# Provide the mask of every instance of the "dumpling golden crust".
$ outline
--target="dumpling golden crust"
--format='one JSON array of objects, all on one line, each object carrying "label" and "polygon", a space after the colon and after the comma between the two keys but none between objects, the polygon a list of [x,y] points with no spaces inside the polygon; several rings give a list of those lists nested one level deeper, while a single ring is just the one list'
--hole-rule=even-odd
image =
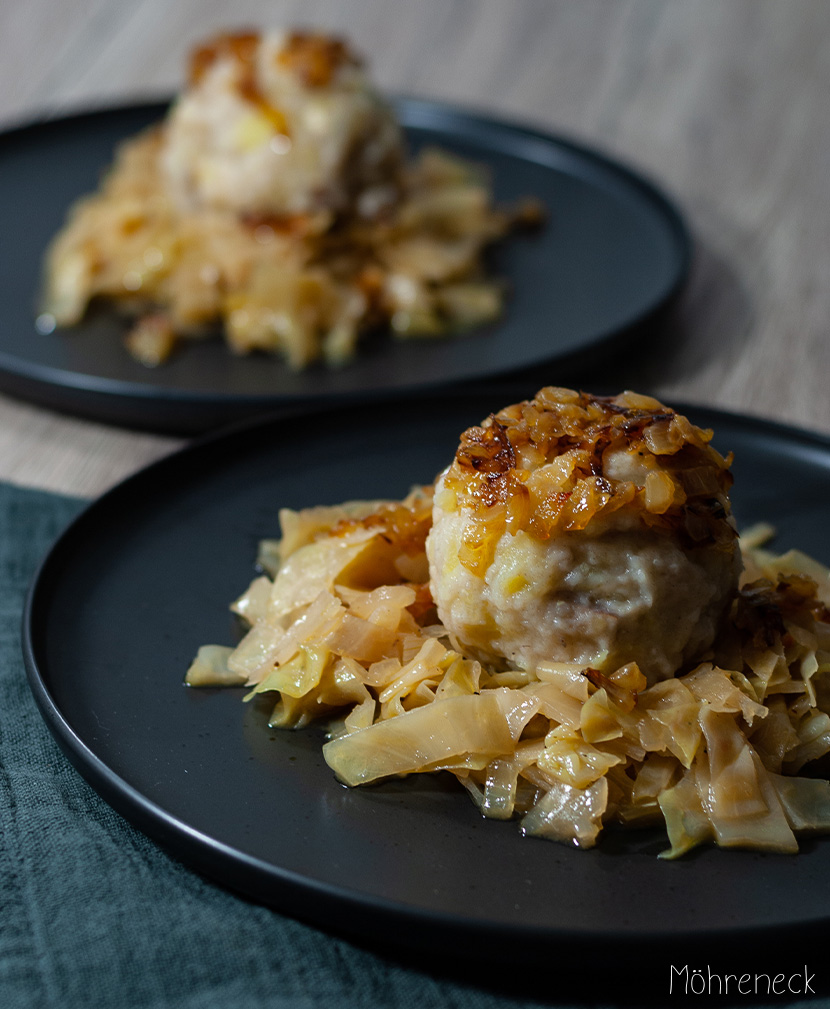
[{"label": "dumpling golden crust", "polygon": [[728,495],[732,480],[730,463],[710,445],[711,434],[652,398],[628,392],[608,398],[548,386],[532,400],[507,407],[463,434],[454,461],[437,482],[432,528],[427,542],[432,592],[442,622],[467,650],[489,662],[504,660],[530,670],[540,661],[577,662],[606,672],[635,661],[651,682],[670,677],[709,648],[724,614],[734,596],[742,566]]}]

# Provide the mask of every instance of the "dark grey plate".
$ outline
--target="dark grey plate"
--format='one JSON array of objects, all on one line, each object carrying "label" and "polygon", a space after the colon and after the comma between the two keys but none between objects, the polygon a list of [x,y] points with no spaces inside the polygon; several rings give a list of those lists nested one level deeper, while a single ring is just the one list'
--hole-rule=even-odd
[{"label": "dark grey plate", "polygon": [[[521,836],[516,824],[483,820],[455,781],[443,776],[416,777],[356,791],[338,785],[321,758],[321,729],[281,733],[267,728],[265,711],[241,702],[241,690],[189,690],[181,680],[199,644],[237,640],[228,604],[251,580],[257,541],[277,531],[277,508],[403,494],[413,482],[428,481],[451,459],[460,431],[518,395],[513,389],[494,394],[422,399],[404,411],[394,402],[266,421],[194,445],[133,477],[90,506],[60,539],[42,566],[30,593],[24,623],[24,648],[31,686],[49,726],[75,766],[116,809],[193,867],[259,901],[358,939],[437,954],[443,949],[547,963],[548,952],[628,958],[630,970],[651,969],[673,946],[689,952],[695,942],[733,951],[741,937],[764,943],[774,936],[780,960],[782,939],[830,923],[830,839],[805,840],[797,858],[704,848],[673,864],[656,859],[667,843],[662,831],[608,832],[594,851],[581,851]],[[800,545],[825,563],[830,561],[830,441],[751,419],[694,409],[693,420],[716,429],[716,445],[735,452],[735,508],[741,525],[767,519],[780,529],[779,546]]]},{"label": "dark grey plate", "polygon": [[681,216],[668,200],[640,176],[590,150],[557,138],[428,102],[406,100],[397,105],[413,149],[432,143],[489,166],[500,202],[532,195],[542,200],[551,215],[547,227],[537,236],[514,236],[493,254],[493,270],[507,279],[513,291],[504,320],[454,340],[404,342],[378,338],[351,364],[334,372],[319,366],[296,375],[275,359],[260,355],[234,359],[219,339],[186,348],[162,367],[150,371],[129,358],[120,341],[123,324],[111,311],[96,311],[76,329],[59,334],[39,335],[34,325],[42,255],[76,197],[93,190],[117,143],[163,115],[164,105],[125,107],[36,124],[0,135],[0,214],[5,229],[0,256],[0,389],[53,407],[111,422],[151,429],[195,433],[291,404],[370,396],[392,390],[412,392],[443,384],[491,378],[553,362],[579,368],[590,354],[616,346],[639,332],[676,294],[687,274],[690,244]]}]

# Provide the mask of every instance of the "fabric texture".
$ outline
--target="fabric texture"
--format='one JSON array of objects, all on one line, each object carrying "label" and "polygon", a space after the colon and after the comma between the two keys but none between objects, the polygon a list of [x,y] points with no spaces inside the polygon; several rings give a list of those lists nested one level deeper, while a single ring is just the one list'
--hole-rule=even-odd
[{"label": "fabric texture", "polygon": [[376,1007],[486,1009],[495,1006],[534,1006],[538,1000],[512,997],[476,984],[427,973],[368,951],[233,895],[184,867],[120,817],[83,780],[59,750],[38,711],[26,680],[20,645],[21,616],[26,590],[41,557],[84,502],[0,483],[0,1008],[5,1009],[90,1009],[118,1007],[213,1009]]}]

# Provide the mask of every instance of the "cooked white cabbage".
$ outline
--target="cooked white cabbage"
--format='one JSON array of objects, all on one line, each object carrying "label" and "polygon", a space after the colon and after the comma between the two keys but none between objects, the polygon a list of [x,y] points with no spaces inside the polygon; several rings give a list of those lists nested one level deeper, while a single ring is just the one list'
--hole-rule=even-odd
[{"label": "cooked white cabbage", "polygon": [[[277,701],[270,724],[298,728],[319,717],[339,714],[323,754],[338,778],[352,786],[395,776],[446,770],[458,777],[485,817],[519,819],[522,832],[585,847],[594,844],[605,823],[666,824],[672,858],[703,842],[785,852],[797,850],[796,833],[830,830],[830,783],[791,774],[830,749],[830,714],[819,698],[830,698],[830,622],[813,582],[795,571],[793,554],[784,555],[786,577],[745,586],[734,604],[731,623],[709,659],[681,676],[649,686],[635,663],[606,674],[572,663],[539,663],[532,671],[493,668],[465,655],[436,619],[421,563],[421,581],[410,581],[400,571],[418,568],[430,516],[430,492],[417,491],[404,501],[282,513],[287,536],[268,552],[281,563],[273,579],[261,575],[232,607],[252,625],[235,650],[212,645],[201,649],[186,678],[191,685],[248,683],[252,694],[273,694]],[[749,568],[762,564],[768,576],[777,569],[773,555],[746,553]],[[810,576],[828,574],[809,561]]]},{"label": "cooked white cabbage", "polygon": [[[598,669],[583,661],[485,661],[440,624],[429,585],[425,543],[432,524],[433,489],[420,487],[401,502],[375,502],[280,513],[284,537],[261,552],[271,566],[268,577],[260,575],[232,606],[252,626],[236,649],[202,648],[186,678],[191,685],[246,683],[250,696],[270,694],[276,699],[270,725],[297,729],[320,717],[334,718],[323,754],[337,777],[351,787],[396,776],[444,770],[456,776],[485,817],[519,819],[521,832],[585,847],[593,845],[605,824],[666,824],[671,859],[702,843],[780,852],[796,852],[799,832],[830,831],[830,782],[796,776],[803,766],[830,751],[830,623],[827,568],[793,551],[779,558],[758,546],[768,534],[760,530],[740,541],[746,572],[713,645],[671,678],[651,683],[636,661]],[[697,487],[706,481],[694,468],[689,479]]]}]

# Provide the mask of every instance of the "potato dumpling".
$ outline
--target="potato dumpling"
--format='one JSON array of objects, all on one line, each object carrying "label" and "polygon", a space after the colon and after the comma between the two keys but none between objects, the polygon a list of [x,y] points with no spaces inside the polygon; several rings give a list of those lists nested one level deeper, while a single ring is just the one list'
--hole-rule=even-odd
[{"label": "potato dumpling", "polygon": [[263,215],[292,215],[326,211],[339,212],[362,202],[369,211],[394,199],[403,156],[403,138],[393,110],[378,96],[359,60],[343,41],[325,36],[300,33],[269,32],[222,35],[196,50],[191,59],[189,84],[172,109],[162,159],[172,192],[183,210],[200,207]]},{"label": "potato dumpling", "polygon": [[437,482],[432,527],[427,544],[432,592],[442,623],[470,653],[489,662],[505,660],[526,669],[546,661],[574,662],[606,672],[635,661],[651,683],[671,676],[706,652],[735,593],[742,564],[729,502],[730,464],[710,444],[711,435],[652,398],[628,392],[612,398],[553,387],[542,389],[533,400],[507,407],[464,433],[454,460]]}]

